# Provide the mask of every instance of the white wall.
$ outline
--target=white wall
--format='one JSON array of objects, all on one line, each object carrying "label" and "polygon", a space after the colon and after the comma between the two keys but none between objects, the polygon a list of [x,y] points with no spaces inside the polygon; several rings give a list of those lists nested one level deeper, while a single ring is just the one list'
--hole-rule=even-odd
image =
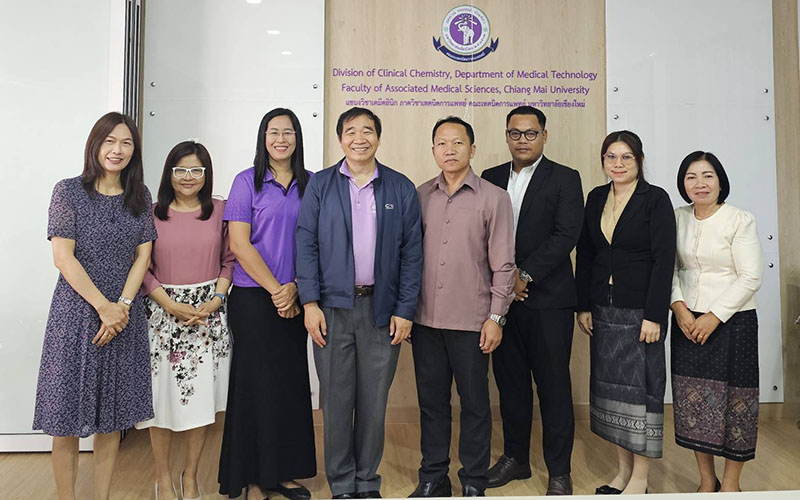
[{"label": "white wall", "polygon": [[80,2],[26,2],[0,0],[0,149],[0,166],[3,176],[0,209],[4,237],[0,247],[4,286],[0,287],[0,411],[0,450],[14,448],[17,442],[12,435],[31,433],[36,384],[43,337],[51,296],[58,274],[53,264],[50,245],[46,238],[47,212],[53,186],[60,179],[79,175],[82,171],[84,143],[94,122],[122,100],[121,71],[123,54],[109,47],[120,47],[122,32],[119,21],[111,22],[111,16],[118,12],[124,14],[120,7],[122,0],[87,0]]},{"label": "white wall", "polygon": [[646,158],[644,171],[649,181],[667,189],[675,206],[686,205],[677,192],[676,175],[681,160],[691,151],[702,150],[715,152],[725,168],[731,183],[730,203],[755,215],[767,265],[761,289],[757,294],[759,322],[760,398],[762,402],[783,402],[783,380],[781,350],[781,331],[775,155],[772,18],[771,0],[706,0],[699,2],[688,0],[607,0],[607,131],[629,129],[639,134],[643,141]]},{"label": "white wall", "polygon": [[324,0],[301,0],[252,4],[241,0],[171,0],[147,3],[145,10],[143,116],[142,131],[144,142],[145,178],[152,192],[156,194],[166,154],[178,142],[192,138],[206,145],[212,157],[214,168],[214,194],[227,197],[233,177],[240,171],[252,166],[258,126],[263,115],[273,107],[288,107],[297,113],[303,129],[306,168],[315,171],[322,169],[325,5]]}]

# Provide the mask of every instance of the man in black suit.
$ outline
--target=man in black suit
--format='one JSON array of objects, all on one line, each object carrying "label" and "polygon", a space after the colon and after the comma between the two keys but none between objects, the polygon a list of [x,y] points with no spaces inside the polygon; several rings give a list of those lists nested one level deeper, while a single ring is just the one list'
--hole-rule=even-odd
[{"label": "man in black suit", "polygon": [[570,253],[580,237],[583,215],[583,196],[579,172],[554,162],[542,155],[547,138],[546,116],[539,110],[528,105],[512,109],[506,119],[506,140],[513,160],[482,172],[483,178],[508,191],[512,201],[515,225],[515,260],[518,268],[515,283],[515,300],[508,313],[503,342],[493,354],[493,369],[499,391],[504,439],[504,454],[489,471],[488,487],[499,487],[515,479],[531,477],[529,461],[533,398],[531,372],[536,383],[542,417],[544,458],[549,472],[548,495],[572,495],[570,462],[574,436],[574,420],[569,366],[573,332],[576,291]]}]

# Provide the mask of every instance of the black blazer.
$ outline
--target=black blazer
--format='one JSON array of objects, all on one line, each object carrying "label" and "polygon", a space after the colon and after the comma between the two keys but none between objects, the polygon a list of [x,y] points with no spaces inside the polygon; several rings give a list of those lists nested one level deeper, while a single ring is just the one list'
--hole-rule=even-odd
[{"label": "black blazer", "polygon": [[[576,290],[570,254],[580,237],[583,215],[583,194],[579,172],[554,162],[543,156],[533,175],[523,198],[515,239],[515,261],[517,266],[528,273],[534,280],[528,287],[529,297],[520,304],[532,309],[574,308],[576,304]],[[511,166],[509,162],[483,171],[481,177],[503,189],[507,189]]]},{"label": "black blazer", "polygon": [[[612,183],[596,187],[587,196],[583,230],[577,247],[576,278],[578,289],[578,311],[591,311],[592,305],[612,305],[624,308],[644,309],[644,319],[664,325],[667,319],[675,257],[676,237],[675,217],[669,196],[663,189],[640,180],[634,193],[620,216],[610,246],[601,230],[600,220]],[[613,286],[611,291],[608,281],[613,271]]]}]

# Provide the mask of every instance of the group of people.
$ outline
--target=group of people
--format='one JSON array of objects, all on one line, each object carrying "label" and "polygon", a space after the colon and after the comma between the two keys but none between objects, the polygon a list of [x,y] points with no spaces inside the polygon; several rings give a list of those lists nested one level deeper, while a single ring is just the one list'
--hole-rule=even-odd
[{"label": "group of people", "polygon": [[[432,154],[441,173],[418,188],[403,174],[375,160],[382,132],[381,119],[367,108],[351,108],[338,117],[336,132],[345,157],[313,175],[304,166],[302,126],[292,110],[275,108],[260,121],[253,166],[236,175],[227,202],[214,199],[212,157],[203,145],[188,140],[175,146],[166,158],[155,205],[144,185],[140,138],[133,120],[116,112],[101,117],[88,136],[83,175],[58,182],[50,204],[48,233],[59,274],[45,334],[33,427],[53,436],[52,460],[59,499],[74,499],[79,437],[94,435],[96,498],[108,498],[121,429],[149,428],[156,473],[155,498],[199,499],[198,466],[208,428],[221,410],[226,412],[218,476],[220,494],[258,500],[276,492],[291,500],[307,500],[312,494],[296,480],[314,476],[317,470],[305,337],[311,336],[323,417],[325,472],[333,498],[380,498],[386,404],[402,341],[411,341],[420,414],[422,460],[413,497],[450,497],[451,382],[460,397],[459,476],[463,496],[484,496],[486,491],[529,476],[534,377],[542,416],[542,448],[549,475],[547,495],[572,495],[570,467],[575,428],[569,366],[576,311],[578,328],[591,337],[590,414],[592,432],[618,446],[619,471],[597,494],[646,493],[649,459],[662,457],[666,322],[672,309],[672,380],[677,444],[694,450],[700,475],[699,491],[737,491],[743,463],[755,457],[758,411],[757,321],[754,296],[761,283],[763,258],[753,216],[725,202],[731,187],[721,162],[710,152],[689,153],[677,171],[678,190],[689,205],[674,210],[666,191],[645,181],[641,139],[631,131],[612,132],[603,142],[599,159],[609,182],[591,190],[584,204],[579,172],[545,158],[546,116],[537,108],[522,106],[507,114],[505,136],[512,160],[476,175],[471,165],[476,149],[472,125],[453,115],[437,121],[432,130]],[[503,424],[503,455],[490,467],[491,419],[488,374],[491,352]],[[185,460],[175,487],[169,459],[173,434],[186,431]],[[721,482],[714,471],[714,455],[726,458]],[[569,255],[577,245],[575,272]]]}]

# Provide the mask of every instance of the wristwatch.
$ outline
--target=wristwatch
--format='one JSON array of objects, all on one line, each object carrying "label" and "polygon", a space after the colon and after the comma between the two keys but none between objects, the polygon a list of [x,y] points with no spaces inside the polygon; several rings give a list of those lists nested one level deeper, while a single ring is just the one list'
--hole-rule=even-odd
[{"label": "wristwatch", "polygon": [[122,296],[120,296],[117,302],[120,303],[121,303],[129,307],[131,307],[133,300]]},{"label": "wristwatch", "polygon": [[521,269],[519,269],[519,274],[520,280],[521,280],[527,283],[531,283],[533,280],[531,276],[525,271]]},{"label": "wristwatch", "polygon": [[493,314],[489,314],[489,319],[497,323],[498,325],[502,327],[506,324],[506,317],[499,314],[491,313]]}]

